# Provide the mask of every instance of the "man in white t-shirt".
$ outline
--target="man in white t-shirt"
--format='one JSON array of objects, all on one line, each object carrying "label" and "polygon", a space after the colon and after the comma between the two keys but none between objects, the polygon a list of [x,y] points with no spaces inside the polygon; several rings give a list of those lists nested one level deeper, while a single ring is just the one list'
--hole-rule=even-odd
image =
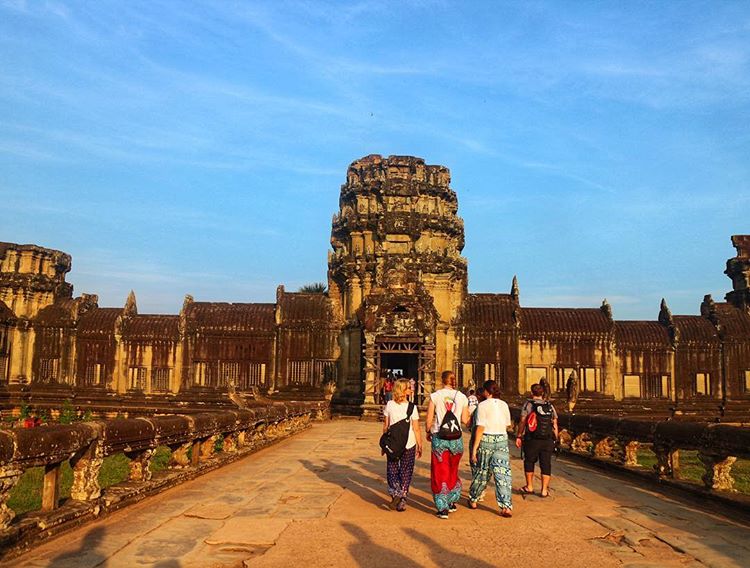
[{"label": "man in white t-shirt", "polygon": [[458,474],[458,470],[463,452],[463,440],[461,436],[454,440],[442,439],[438,434],[442,423],[448,411],[452,412],[462,424],[467,425],[470,417],[467,397],[456,389],[456,377],[452,371],[444,371],[441,376],[442,388],[430,395],[426,421],[427,439],[431,441],[432,446],[431,457],[431,487],[435,503],[438,510],[437,516],[442,519],[447,519],[449,513],[456,510],[456,504],[460,498],[462,485]]}]

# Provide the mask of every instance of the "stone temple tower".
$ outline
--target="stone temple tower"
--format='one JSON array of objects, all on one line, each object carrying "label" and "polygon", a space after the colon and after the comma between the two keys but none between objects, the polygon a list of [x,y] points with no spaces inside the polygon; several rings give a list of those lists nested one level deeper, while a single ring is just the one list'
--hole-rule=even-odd
[{"label": "stone temple tower", "polygon": [[341,336],[340,387],[346,392],[365,395],[365,402],[373,402],[378,383],[386,369],[400,369],[404,375],[418,381],[421,392],[429,392],[433,389],[436,370],[449,367],[454,358],[450,324],[467,294],[467,261],[460,255],[464,245],[463,220],[457,216],[457,198],[450,186],[450,171],[443,166],[431,165],[416,157],[371,155],[351,163],[340,196],[340,210],[333,218],[328,276],[329,294],[336,310],[346,323]]},{"label": "stone temple tower", "polygon": [[733,290],[726,295],[727,301],[739,309],[743,310],[750,313],[750,235],[732,235],[731,240],[737,252],[736,256],[728,260],[725,273],[732,280]]}]

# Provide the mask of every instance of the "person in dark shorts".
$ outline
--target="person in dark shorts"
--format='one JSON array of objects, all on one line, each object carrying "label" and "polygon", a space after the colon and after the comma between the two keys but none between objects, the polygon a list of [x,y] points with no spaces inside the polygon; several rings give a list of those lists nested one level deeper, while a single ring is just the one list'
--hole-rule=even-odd
[{"label": "person in dark shorts", "polygon": [[533,494],[534,467],[538,460],[540,466],[542,483],[541,496],[548,497],[551,474],[551,463],[558,434],[558,415],[552,404],[544,398],[545,391],[543,386],[539,384],[532,384],[531,389],[532,399],[526,401],[521,411],[521,416],[516,439],[516,447],[523,447],[524,467],[526,485],[520,489],[521,494]]}]

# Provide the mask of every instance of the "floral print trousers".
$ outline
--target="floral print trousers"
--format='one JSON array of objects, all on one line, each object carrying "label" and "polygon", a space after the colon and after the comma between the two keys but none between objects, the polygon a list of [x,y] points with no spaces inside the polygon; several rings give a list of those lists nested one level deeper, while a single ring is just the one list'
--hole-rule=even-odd
[{"label": "floral print trousers", "polygon": [[494,478],[496,498],[498,505],[501,509],[512,509],[512,492],[510,458],[507,434],[483,434],[477,453],[477,463],[472,468],[473,477],[469,494],[472,502],[477,502],[485,489],[490,477]]}]

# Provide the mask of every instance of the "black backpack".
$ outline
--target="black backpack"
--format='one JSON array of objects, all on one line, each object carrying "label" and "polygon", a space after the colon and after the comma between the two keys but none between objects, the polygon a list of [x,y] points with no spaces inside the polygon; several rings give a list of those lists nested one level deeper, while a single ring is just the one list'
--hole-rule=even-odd
[{"label": "black backpack", "polygon": [[455,401],[458,391],[454,397],[451,409],[447,410],[442,420],[437,434],[440,439],[447,440],[455,440],[462,437],[462,431],[460,423],[458,419],[453,412],[452,408],[455,408]]},{"label": "black backpack", "polygon": [[529,401],[532,407],[527,416],[526,429],[526,437],[530,439],[549,440],[554,438],[553,423],[554,410],[551,403],[547,401],[533,401]]},{"label": "black backpack", "polygon": [[381,449],[389,461],[396,461],[400,460],[406,448],[411,427],[411,417],[415,406],[413,402],[409,402],[407,409],[406,418],[390,425],[388,429],[382,435],[379,442]]}]

